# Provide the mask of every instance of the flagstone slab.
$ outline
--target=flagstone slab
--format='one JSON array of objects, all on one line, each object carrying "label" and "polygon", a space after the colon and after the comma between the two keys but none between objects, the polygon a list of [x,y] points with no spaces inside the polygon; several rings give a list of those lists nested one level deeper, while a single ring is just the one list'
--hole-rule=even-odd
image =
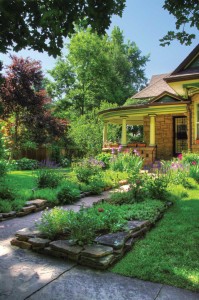
[{"label": "flagstone slab", "polygon": [[76,245],[78,246],[74,245],[70,245],[72,244],[67,240],[56,240],[58,241],[54,241],[49,244],[50,247],[54,250],[58,250],[58,251],[66,253],[71,255],[75,254],[73,255],[79,255],[80,253],[83,249],[83,247]]},{"label": "flagstone slab", "polygon": [[29,238],[43,237],[43,235],[39,230],[34,227],[30,227],[32,228],[24,228],[22,229],[17,231],[16,234],[15,234],[18,239],[24,241],[28,241]]},{"label": "flagstone slab", "polygon": [[22,249],[31,249],[31,247],[32,247],[30,243],[23,241],[21,241],[17,239],[13,239],[12,241],[11,239],[11,245],[19,247]]},{"label": "flagstone slab", "polygon": [[34,205],[38,208],[42,206],[45,206],[47,204],[47,200],[41,199],[34,199],[36,200],[31,200],[26,202],[26,206],[29,206]]},{"label": "flagstone slab", "polygon": [[82,252],[81,253],[81,257],[84,256],[88,256],[98,258],[105,256],[109,254],[112,254],[113,252],[113,248],[108,246],[98,245],[89,245],[91,246],[86,246]]},{"label": "flagstone slab", "polygon": [[112,247],[115,249],[119,249],[123,247],[126,240],[130,237],[130,233],[128,232],[119,232],[115,233],[112,233],[100,236],[95,239],[95,242],[100,244]]},{"label": "flagstone slab", "polygon": [[48,243],[52,242],[48,239],[38,238],[31,238],[28,240],[28,244],[29,242],[33,247],[40,248],[44,248],[50,244]]},{"label": "flagstone slab", "polygon": [[7,213],[3,213],[1,214],[2,218],[11,218],[15,216],[16,215],[16,211],[11,211]]}]

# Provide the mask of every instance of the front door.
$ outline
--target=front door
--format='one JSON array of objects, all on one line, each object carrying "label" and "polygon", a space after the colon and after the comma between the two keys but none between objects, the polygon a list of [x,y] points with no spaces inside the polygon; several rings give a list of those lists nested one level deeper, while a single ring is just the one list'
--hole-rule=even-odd
[{"label": "front door", "polygon": [[187,117],[174,117],[174,156],[176,156],[184,151],[185,151],[188,149],[187,132]]}]

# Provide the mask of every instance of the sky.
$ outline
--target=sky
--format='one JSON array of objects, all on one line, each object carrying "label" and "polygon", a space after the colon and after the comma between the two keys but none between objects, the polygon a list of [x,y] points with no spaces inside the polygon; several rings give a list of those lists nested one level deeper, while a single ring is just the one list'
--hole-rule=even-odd
[{"label": "sky", "polygon": [[[113,16],[111,25],[107,32],[110,33],[114,26],[119,26],[123,33],[126,41],[129,40],[136,43],[143,55],[150,54],[150,60],[146,66],[146,76],[149,80],[152,75],[157,74],[168,73],[174,70],[180,64],[199,42],[199,34],[196,30],[192,31],[197,35],[197,39],[193,42],[191,46],[187,46],[181,45],[178,41],[172,42],[170,46],[162,47],[159,44],[159,40],[168,32],[166,31],[175,29],[175,18],[162,8],[165,0],[126,0],[126,7],[121,18],[117,16]],[[19,56],[28,57],[41,61],[44,72],[51,69],[55,66],[56,61],[53,57],[49,57],[47,53],[40,53],[36,51],[28,50],[23,50],[15,54]],[[3,60],[4,65],[8,65],[10,62],[9,54],[14,54],[13,52],[6,54],[0,54],[0,60]]]}]

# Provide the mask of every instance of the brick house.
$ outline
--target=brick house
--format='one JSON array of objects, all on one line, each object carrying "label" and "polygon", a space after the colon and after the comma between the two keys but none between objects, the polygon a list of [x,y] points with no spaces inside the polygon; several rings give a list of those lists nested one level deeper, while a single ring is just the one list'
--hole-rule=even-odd
[{"label": "brick house", "polygon": [[151,80],[148,86],[133,96],[132,98],[137,100],[136,104],[105,110],[99,113],[100,118],[104,121],[103,142],[103,150],[106,151],[111,147],[117,145],[108,145],[107,140],[107,132],[109,123],[122,125],[121,145],[125,148],[134,148],[135,145],[127,144],[126,126],[131,125],[143,125],[144,139],[146,145],[136,145],[140,153],[144,158],[146,164],[150,163],[157,159],[170,159],[178,154],[188,150],[194,152],[199,152],[199,44],[194,49],[172,73],[152,76]]}]

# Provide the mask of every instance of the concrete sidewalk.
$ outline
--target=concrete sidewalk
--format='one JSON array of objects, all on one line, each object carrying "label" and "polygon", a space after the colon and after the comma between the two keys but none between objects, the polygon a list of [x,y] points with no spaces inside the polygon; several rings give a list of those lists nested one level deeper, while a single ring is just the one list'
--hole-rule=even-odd
[{"label": "concrete sidewalk", "polygon": [[[53,300],[99,300],[164,300],[194,300],[199,299],[199,294],[165,285],[153,283],[121,276],[105,271],[97,271],[76,265],[74,262],[61,260],[36,254],[10,245],[10,241],[16,231],[25,227],[30,227],[41,217],[41,212],[21,218],[17,218],[1,222],[0,225],[0,300],[44,299]],[[107,197],[108,191],[99,196],[82,198],[76,205],[65,206],[64,209],[71,209],[78,211],[82,204],[89,207],[93,203]]]}]

